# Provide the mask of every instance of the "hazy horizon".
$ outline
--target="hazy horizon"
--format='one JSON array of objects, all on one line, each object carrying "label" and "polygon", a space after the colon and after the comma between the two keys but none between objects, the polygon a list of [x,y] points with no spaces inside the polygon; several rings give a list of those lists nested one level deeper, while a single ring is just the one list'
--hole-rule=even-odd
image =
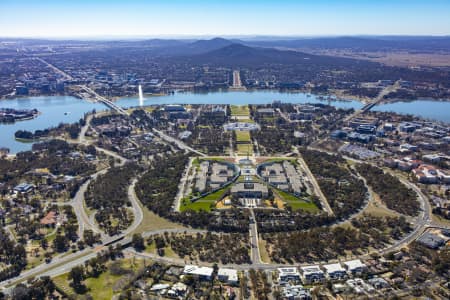
[{"label": "hazy horizon", "polygon": [[312,3],[291,0],[281,1],[268,0],[260,1],[243,1],[231,0],[224,3],[218,0],[166,1],[157,0],[153,1],[133,0],[127,1],[86,0],[70,1],[43,0],[38,2],[30,0],[2,0],[0,4],[0,36],[15,38],[115,38],[162,37],[166,38],[187,37],[252,37],[261,36],[278,37],[366,36],[435,36],[450,35],[450,2],[443,0],[426,1],[382,0],[378,1],[354,0],[333,1],[319,0]]}]

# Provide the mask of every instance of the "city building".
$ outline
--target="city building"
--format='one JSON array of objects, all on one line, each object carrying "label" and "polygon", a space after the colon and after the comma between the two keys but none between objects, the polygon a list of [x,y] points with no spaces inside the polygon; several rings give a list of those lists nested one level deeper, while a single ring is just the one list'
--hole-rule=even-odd
[{"label": "city building", "polygon": [[292,267],[288,267],[290,268],[285,267],[287,268],[278,268],[278,281],[280,284],[289,282],[290,281],[296,282],[300,282],[301,279],[300,274],[297,269],[298,268]]},{"label": "city building", "polygon": [[34,191],[35,187],[33,184],[26,183],[22,183],[18,185],[13,189],[15,192],[24,194],[25,193],[29,193],[33,191]]},{"label": "city building", "polygon": [[200,280],[211,280],[214,269],[209,267],[201,267],[193,265],[186,265],[183,270],[183,274],[188,275],[194,276]]},{"label": "city building", "polygon": [[222,282],[232,285],[234,285],[238,284],[239,281],[238,274],[237,270],[233,269],[219,268],[218,273],[218,279]]},{"label": "city building", "polygon": [[325,276],[323,271],[321,270],[319,266],[309,266],[305,267],[301,267],[303,283],[307,284],[324,282],[323,281],[325,280]]},{"label": "city building", "polygon": [[234,185],[231,189],[231,194],[239,198],[255,198],[259,199],[266,198],[268,195],[268,188],[264,185],[260,183],[250,182],[247,182],[243,183],[238,183]]},{"label": "city building", "polygon": [[348,272],[354,275],[362,274],[363,273],[367,270],[367,266],[360,261],[362,260],[357,259],[355,260],[348,261],[343,263]]},{"label": "city building", "polygon": [[445,244],[445,240],[438,236],[434,234],[427,232],[424,233],[424,234],[417,239],[417,242],[431,249],[436,249],[444,245]]},{"label": "city building", "polygon": [[281,292],[282,296],[282,299],[295,300],[307,300],[312,299],[309,290],[304,288],[302,285],[287,285],[282,288]]},{"label": "city building", "polygon": [[332,264],[328,264],[323,266],[324,269],[327,275],[330,280],[342,280],[346,278],[347,277],[347,273],[345,269],[339,263],[336,263]]}]

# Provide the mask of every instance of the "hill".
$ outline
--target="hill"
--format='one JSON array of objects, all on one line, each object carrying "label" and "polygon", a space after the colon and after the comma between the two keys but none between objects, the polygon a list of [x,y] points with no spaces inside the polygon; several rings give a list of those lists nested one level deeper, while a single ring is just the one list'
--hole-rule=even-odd
[{"label": "hill", "polygon": [[297,65],[326,65],[330,67],[354,64],[370,64],[370,63],[357,60],[325,56],[314,55],[296,51],[286,51],[269,48],[251,47],[241,44],[233,43],[233,44],[202,54],[190,56],[184,56],[182,60],[195,64],[205,64],[227,66],[257,66],[278,64],[279,65],[286,65],[290,64]]}]

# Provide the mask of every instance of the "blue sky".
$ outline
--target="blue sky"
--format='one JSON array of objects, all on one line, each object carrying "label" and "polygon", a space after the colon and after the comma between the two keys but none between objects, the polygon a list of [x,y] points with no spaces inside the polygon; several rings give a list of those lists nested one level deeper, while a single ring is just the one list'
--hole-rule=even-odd
[{"label": "blue sky", "polygon": [[216,36],[253,35],[307,36],[328,35],[450,35],[450,0],[336,0],[332,1],[320,0],[262,0],[258,1],[254,0],[197,0],[193,1],[183,0],[124,0],[0,0],[0,36],[49,37],[89,37],[112,36],[167,36],[198,35]]}]

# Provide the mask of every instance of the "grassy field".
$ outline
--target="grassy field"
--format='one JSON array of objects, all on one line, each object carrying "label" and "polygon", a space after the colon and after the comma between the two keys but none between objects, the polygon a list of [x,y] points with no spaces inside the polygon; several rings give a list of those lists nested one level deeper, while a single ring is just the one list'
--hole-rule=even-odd
[{"label": "grassy field", "polygon": [[165,219],[160,217],[151,211],[147,208],[141,206],[143,211],[143,219],[141,223],[136,229],[133,233],[140,233],[148,231],[156,230],[161,229],[169,229],[182,228],[184,227],[176,223],[171,222]]},{"label": "grassy field", "polygon": [[187,199],[186,204],[183,205],[183,203],[180,208],[180,211],[185,211],[189,209],[191,210],[198,211],[202,210],[205,211],[211,211],[211,205],[215,203],[215,201],[207,200],[198,200],[192,203],[188,200]]},{"label": "grassy field", "polygon": [[[85,284],[88,289],[88,293],[92,296],[93,299],[97,299],[101,300],[105,299],[112,299],[114,294],[113,289],[114,284],[123,277],[120,275],[113,275],[108,271],[104,271],[99,277],[95,278],[89,278],[84,281]],[[70,287],[68,277],[68,272],[57,277],[53,278],[55,285],[65,292],[70,296],[77,296],[74,290]],[[132,264],[131,260],[127,259],[121,261],[122,267],[129,270],[136,270],[143,265],[139,263]]]},{"label": "grassy field", "polygon": [[292,207],[293,212],[294,211],[299,210],[309,211],[307,212],[315,213],[319,211],[318,207],[313,203],[309,202],[307,202],[300,200],[296,200],[298,201],[288,201],[287,204]]},{"label": "grassy field", "polygon": [[255,123],[255,121],[249,118],[241,118],[237,121],[241,122],[248,123]]},{"label": "grassy field", "polygon": [[264,163],[281,163],[285,161],[287,161],[294,165],[294,166],[298,165],[297,159],[295,158],[283,157],[279,157],[277,158],[271,158],[264,161]]},{"label": "grassy field", "polygon": [[286,202],[287,205],[291,206],[293,211],[298,210],[302,210],[314,213],[321,211],[319,209],[314,203],[302,200],[302,199],[295,196],[289,193],[280,190],[276,190],[275,192],[282,200]]},{"label": "grassy field", "polygon": [[397,215],[396,213],[388,209],[387,209],[385,205],[381,203],[381,200],[379,200],[379,196],[376,194],[374,194],[375,201],[370,202],[364,212],[375,216],[381,217],[390,216],[388,217],[393,217]]},{"label": "grassy field", "polygon": [[250,112],[249,111],[249,107],[247,105],[243,106],[232,105],[231,108],[231,112],[232,116],[249,116]]},{"label": "grassy field", "polygon": [[236,135],[236,142],[241,143],[250,143],[251,141],[251,137],[249,132],[247,131],[235,131]]},{"label": "grassy field", "polygon": [[217,201],[221,199],[224,193],[226,188],[223,188],[200,199],[195,201],[193,203],[188,200],[183,201],[180,207],[180,211],[184,211],[190,209],[197,211],[202,210],[206,211],[210,211],[211,209],[211,205],[214,205]]},{"label": "grassy field", "polygon": [[246,156],[247,154],[251,156],[253,153],[253,146],[250,144],[237,144],[237,152],[239,156]]}]

